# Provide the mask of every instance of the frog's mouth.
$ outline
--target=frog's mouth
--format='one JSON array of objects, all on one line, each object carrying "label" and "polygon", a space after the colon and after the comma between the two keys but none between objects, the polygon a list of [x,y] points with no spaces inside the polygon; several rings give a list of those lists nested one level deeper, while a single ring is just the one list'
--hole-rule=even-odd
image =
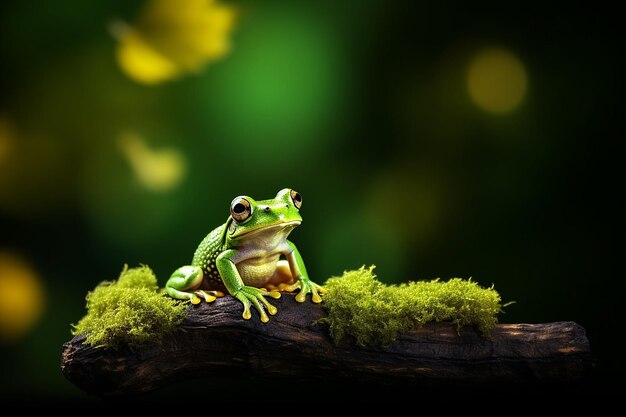
[{"label": "frog's mouth", "polygon": [[293,229],[301,224],[301,220],[294,220],[292,221],[280,222],[268,225],[263,225],[247,230],[240,234],[235,234],[230,237],[235,238],[240,238],[244,237],[248,238],[255,235],[263,232],[272,231],[276,229]]}]

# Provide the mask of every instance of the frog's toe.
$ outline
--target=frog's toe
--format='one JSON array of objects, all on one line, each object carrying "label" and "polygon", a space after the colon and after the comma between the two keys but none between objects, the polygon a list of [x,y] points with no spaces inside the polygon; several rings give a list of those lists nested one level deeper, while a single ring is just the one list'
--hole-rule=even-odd
[{"label": "frog's toe", "polygon": [[313,283],[315,287],[315,288],[319,294],[324,295],[328,294],[328,290],[323,287],[322,286],[315,283]]},{"label": "frog's toe", "polygon": [[311,286],[310,286],[312,297],[312,301],[315,303],[321,303],[322,299],[321,295],[324,295],[328,293],[326,289],[319,285],[313,282],[310,282]]},{"label": "frog's toe", "polygon": [[258,312],[260,316],[261,322],[265,323],[269,322],[269,318],[266,313],[265,310],[259,301],[260,298],[255,297],[251,299],[252,304],[254,305]]},{"label": "frog's toe", "polygon": [[191,294],[189,300],[190,298],[190,302],[195,305],[200,303],[201,301],[201,299],[195,294]]},{"label": "frog's toe", "polygon": [[309,290],[306,285],[303,285],[301,288],[300,292],[296,295],[295,300],[298,302],[302,303],[306,301],[306,295],[309,291]]},{"label": "frog's toe", "polygon": [[243,319],[250,319],[251,317],[250,307],[254,306],[258,313],[262,322],[266,324],[269,320],[267,313],[273,315],[277,313],[277,308],[269,303],[264,296],[270,296],[275,297],[275,292],[269,292],[257,288],[249,287],[244,287],[235,294],[235,297],[241,301],[244,305],[244,311],[242,315]]},{"label": "frog's toe", "polygon": [[203,299],[208,303],[215,301],[217,297],[214,295],[210,293],[212,292],[202,290],[198,290],[194,292],[194,294]]},{"label": "frog's toe", "polygon": [[234,296],[240,301],[241,301],[244,306],[244,310],[242,314],[243,319],[248,320],[251,318],[251,313],[250,309],[251,303],[247,297],[243,293],[239,292]]},{"label": "frog's toe", "polygon": [[298,302],[306,302],[306,295],[310,293],[311,295],[311,300],[315,303],[321,303],[323,299],[322,299],[321,295],[327,294],[328,291],[319,285],[313,282],[308,279],[299,279],[296,283],[289,286],[285,287],[285,291],[293,291],[300,288],[299,292],[294,299]]},{"label": "frog's toe", "polygon": [[281,293],[275,290],[272,290],[265,294],[264,295],[271,297],[275,299],[280,299],[281,297]]},{"label": "frog's toe", "polygon": [[262,296],[269,296],[275,299],[279,299],[281,296],[280,292],[278,292],[277,287],[272,285],[267,288],[262,287],[258,289],[261,291]]},{"label": "frog's toe", "polygon": [[[270,315],[275,315],[278,311],[276,307],[270,304],[263,295],[258,295],[257,298],[264,306],[267,311]],[[270,295],[270,293],[268,293],[264,295]]]},{"label": "frog's toe", "polygon": [[280,284],[279,289],[281,290],[279,291],[289,292],[293,292],[301,288],[301,285],[299,281],[296,282],[292,284]]}]

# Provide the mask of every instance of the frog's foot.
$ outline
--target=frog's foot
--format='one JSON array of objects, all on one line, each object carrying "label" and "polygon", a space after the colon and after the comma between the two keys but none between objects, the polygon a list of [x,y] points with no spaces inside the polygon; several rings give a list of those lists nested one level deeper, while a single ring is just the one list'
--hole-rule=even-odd
[{"label": "frog's foot", "polygon": [[313,282],[309,278],[302,277],[292,285],[280,284],[279,287],[281,291],[293,292],[300,288],[300,292],[295,297],[296,301],[300,302],[304,302],[306,300],[306,296],[309,292],[311,294],[311,298],[314,303],[319,303],[322,301],[322,297],[319,295],[324,295],[329,292],[321,286]]},{"label": "frog's foot", "polygon": [[193,292],[180,291],[170,287],[167,287],[162,291],[171,297],[176,299],[183,300],[189,300],[193,305],[201,303],[201,298]]},{"label": "frog's foot", "polygon": [[259,313],[261,321],[266,324],[269,320],[269,317],[267,316],[266,311],[271,315],[277,314],[277,308],[270,304],[265,297],[268,296],[276,299],[280,298],[280,293],[273,291],[269,292],[263,289],[248,286],[244,286],[233,295],[244,304],[244,309],[242,317],[247,320],[251,318],[251,314],[250,307],[253,305]]},{"label": "frog's foot", "polygon": [[198,304],[200,301],[200,299],[203,299],[208,303],[214,302],[217,298],[225,296],[223,295],[225,294],[219,291],[215,291],[197,290],[198,291],[194,291],[194,296],[199,299],[195,303],[193,297],[190,301],[194,304]]}]

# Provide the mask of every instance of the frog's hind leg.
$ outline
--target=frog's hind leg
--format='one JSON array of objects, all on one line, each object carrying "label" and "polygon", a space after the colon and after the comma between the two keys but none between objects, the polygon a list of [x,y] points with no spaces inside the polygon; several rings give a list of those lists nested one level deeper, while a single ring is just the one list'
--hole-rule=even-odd
[{"label": "frog's hind leg", "polygon": [[[296,301],[303,302],[307,293],[312,292],[310,287],[302,287],[300,283],[293,277],[289,264],[287,260],[279,260],[277,266],[275,273],[265,286],[265,288],[273,293],[277,291],[284,292],[293,292],[300,289],[300,293],[296,297]],[[316,287],[314,287],[315,291],[312,295],[313,302],[318,303],[322,301],[322,299],[318,293],[318,291],[322,294],[327,294],[326,290],[314,283],[310,283]]]},{"label": "frog's hind leg", "polygon": [[201,268],[196,266],[184,266],[175,270],[167,282],[165,288],[165,292],[171,297],[178,299],[191,301],[192,304],[198,304],[201,300],[199,296],[203,298],[208,302],[215,300],[215,297],[208,292],[198,290],[203,281],[203,272]]},{"label": "frog's hind leg", "polygon": [[290,269],[289,264],[287,260],[279,260],[275,271],[273,275],[264,287],[268,290],[282,290],[286,287],[294,283],[295,281]]}]

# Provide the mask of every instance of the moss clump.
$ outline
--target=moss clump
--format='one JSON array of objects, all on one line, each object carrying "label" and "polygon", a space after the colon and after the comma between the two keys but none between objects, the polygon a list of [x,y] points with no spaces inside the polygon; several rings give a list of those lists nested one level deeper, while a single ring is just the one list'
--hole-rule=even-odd
[{"label": "moss clump", "polygon": [[143,265],[139,267],[130,269],[125,265],[117,281],[111,282],[103,282],[87,295],[87,314],[74,327],[72,334],[86,333],[86,343],[94,346],[117,348],[124,345],[132,347],[158,341],[166,334],[175,330],[185,317],[187,307],[183,304],[158,292],[157,280],[152,270],[147,266]]},{"label": "moss clump", "polygon": [[320,321],[329,325],[329,331],[336,343],[348,336],[353,337],[358,345],[386,345],[393,341],[398,333],[421,327],[427,322],[451,321],[459,329],[463,326],[474,326],[487,336],[497,322],[497,315],[502,308],[500,295],[492,288],[483,288],[473,281],[456,278],[443,282],[437,280],[426,282],[415,282],[399,285],[386,285],[375,279],[374,266],[345,272],[342,277],[331,277],[324,286],[329,292],[325,299],[325,305],[329,316]]}]

